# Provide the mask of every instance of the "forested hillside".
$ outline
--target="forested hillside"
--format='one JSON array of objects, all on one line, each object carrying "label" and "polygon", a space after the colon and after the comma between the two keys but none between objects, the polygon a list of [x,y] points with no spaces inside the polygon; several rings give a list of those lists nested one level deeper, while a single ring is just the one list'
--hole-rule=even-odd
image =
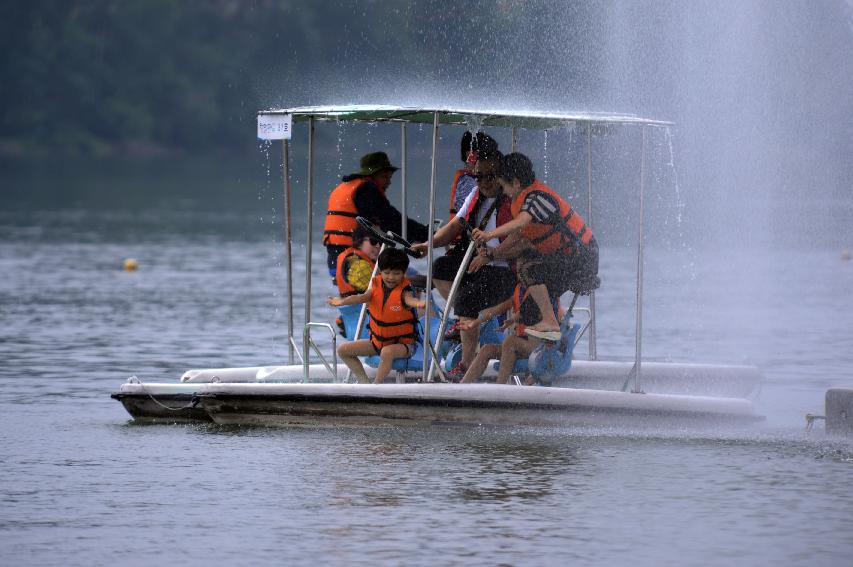
[{"label": "forested hillside", "polygon": [[[413,2],[394,0],[199,0],[28,0],[0,2],[0,157],[52,152],[76,155],[97,155],[250,150],[255,110],[272,106],[351,102],[431,103],[563,110],[570,109],[628,112],[658,116],[689,125],[697,114],[727,128],[757,114],[753,108],[770,109],[757,120],[813,135],[830,125],[841,132],[828,136],[849,139],[849,115],[853,18],[849,0],[734,3],[645,1],[592,3],[582,0],[424,0]],[[775,108],[791,109],[781,122]]]},{"label": "forested hillside", "polygon": [[240,9],[242,2],[173,2],[169,0],[149,0],[144,2],[62,1],[37,0],[25,2],[4,2],[0,8],[0,55],[4,77],[0,98],[2,113],[2,142],[7,153],[50,147],[73,153],[99,153],[120,150],[145,152],[177,148],[192,150],[229,144],[243,137],[244,122],[252,116],[255,107],[245,86],[254,69],[275,59],[272,45],[252,41],[252,37],[271,37],[270,29],[280,29],[282,34],[294,33],[308,22],[297,22],[290,2],[271,2],[262,9]]},{"label": "forested hillside", "polygon": [[[385,81],[383,61],[424,47],[423,31],[408,24],[424,15],[427,22],[434,10],[444,18],[472,16],[461,7],[437,11],[433,1],[410,6],[394,1],[312,3],[298,0],[255,1],[217,0],[178,3],[171,0],[119,1],[91,0],[0,2],[0,154],[19,155],[50,149],[72,154],[147,153],[173,150],[202,151],[212,148],[244,147],[256,110],[275,101],[304,104],[315,99],[329,99],[322,87],[334,82],[335,69],[345,68],[351,77],[362,75],[365,83]],[[351,96],[352,86],[337,83],[338,96]],[[358,51],[358,66],[346,64],[354,49]],[[421,61],[426,69],[432,62]]]}]

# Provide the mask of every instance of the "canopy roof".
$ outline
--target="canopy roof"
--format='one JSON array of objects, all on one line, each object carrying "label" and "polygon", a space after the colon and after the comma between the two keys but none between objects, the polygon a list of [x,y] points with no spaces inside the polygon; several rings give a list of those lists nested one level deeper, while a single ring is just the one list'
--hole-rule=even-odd
[{"label": "canopy roof", "polygon": [[579,123],[590,124],[628,124],[661,126],[673,124],[671,122],[644,118],[633,115],[628,115],[588,112],[559,113],[524,110],[479,110],[452,108],[408,107],[384,105],[344,105],[340,106],[324,106],[300,107],[259,111],[259,115],[291,114],[295,122],[305,121],[312,117],[318,120],[343,121],[432,123],[437,111],[440,124],[489,126],[496,127],[514,127],[530,129],[546,129],[569,126]]}]

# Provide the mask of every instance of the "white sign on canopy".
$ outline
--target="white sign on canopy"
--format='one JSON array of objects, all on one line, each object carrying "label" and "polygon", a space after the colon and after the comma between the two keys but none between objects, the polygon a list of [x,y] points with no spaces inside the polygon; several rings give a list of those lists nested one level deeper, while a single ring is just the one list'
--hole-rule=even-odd
[{"label": "white sign on canopy", "polygon": [[258,123],[257,138],[263,140],[282,140],[291,138],[292,120],[292,114],[258,114]]}]

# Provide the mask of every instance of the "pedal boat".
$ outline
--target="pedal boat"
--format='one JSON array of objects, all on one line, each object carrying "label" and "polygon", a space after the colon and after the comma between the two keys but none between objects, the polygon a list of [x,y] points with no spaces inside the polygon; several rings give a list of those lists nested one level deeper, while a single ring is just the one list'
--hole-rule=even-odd
[{"label": "pedal boat", "polygon": [[[135,421],[166,423],[204,421],[226,424],[277,426],[418,425],[437,423],[473,425],[547,426],[578,425],[630,427],[695,427],[750,424],[762,420],[753,403],[760,389],[761,375],[755,366],[648,361],[642,359],[643,267],[643,203],[647,135],[671,123],[626,115],[501,111],[356,105],[329,107],[307,107],[261,111],[258,115],[258,138],[283,140],[287,277],[289,365],[188,370],[177,382],[147,382],[133,376],[111,396],[122,404]],[[289,156],[290,134],[294,123],[308,123],[307,235],[312,233],[315,125],[318,121],[396,123],[401,125],[403,216],[406,212],[406,129],[409,124],[432,124],[432,173],[430,183],[429,227],[435,224],[436,161],[439,127],[444,124],[511,128],[514,151],[519,129],[575,128],[586,134],[588,157],[588,210],[592,210],[591,137],[620,128],[640,128],[642,133],[636,284],[637,304],[634,360],[599,360],[596,345],[595,293],[590,294],[588,308],[580,308],[588,317],[576,340],[585,334],[589,349],[588,359],[571,359],[569,371],[551,377],[548,386],[443,383],[438,356],[444,355],[438,337],[443,336],[443,319],[436,333],[436,318],[424,318],[424,336],[433,338],[418,364],[396,367],[391,384],[369,385],[349,383],[339,367],[334,353],[329,361],[310,336],[321,327],[329,330],[334,351],[337,333],[330,324],[310,321],[312,239],[306,238],[305,310],[301,349],[294,335]],[[433,244],[430,236],[425,289],[432,288]],[[486,379],[497,374],[493,363],[485,374]],[[376,371],[367,367],[369,377]]]}]

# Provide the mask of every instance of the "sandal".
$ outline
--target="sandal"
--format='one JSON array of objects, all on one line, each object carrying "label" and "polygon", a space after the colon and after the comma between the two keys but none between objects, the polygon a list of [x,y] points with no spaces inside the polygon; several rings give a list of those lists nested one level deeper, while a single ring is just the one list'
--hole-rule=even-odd
[{"label": "sandal", "polygon": [[534,329],[529,328],[525,328],[524,332],[528,335],[545,341],[556,342],[560,340],[562,336],[561,332],[559,330],[551,331],[542,331]]}]

